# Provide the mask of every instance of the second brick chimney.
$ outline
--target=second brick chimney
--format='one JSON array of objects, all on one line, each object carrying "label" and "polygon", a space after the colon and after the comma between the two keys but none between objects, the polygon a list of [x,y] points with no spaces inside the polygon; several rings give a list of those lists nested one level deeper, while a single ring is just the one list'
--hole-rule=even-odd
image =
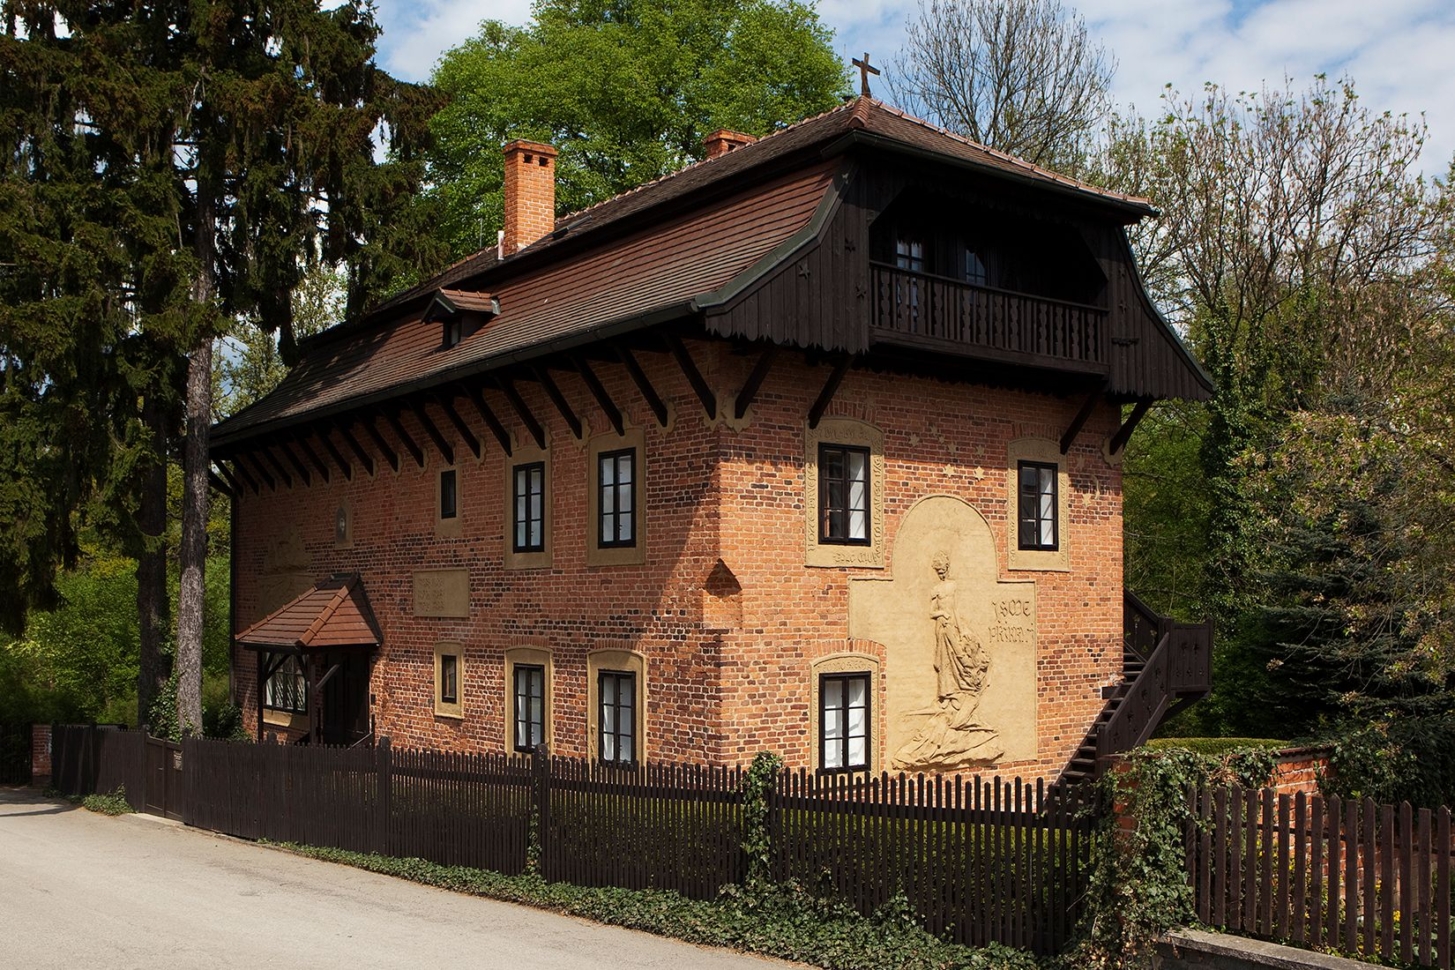
[{"label": "second brick chimney", "polygon": [[523,140],[515,140],[504,146],[504,234],[501,247],[503,256],[510,256],[551,233],[555,223],[555,163],[558,152],[552,146]]},{"label": "second brick chimney", "polygon": [[715,158],[743,147],[753,144],[757,139],[751,135],[726,129],[720,129],[711,133],[704,138],[708,159]]}]

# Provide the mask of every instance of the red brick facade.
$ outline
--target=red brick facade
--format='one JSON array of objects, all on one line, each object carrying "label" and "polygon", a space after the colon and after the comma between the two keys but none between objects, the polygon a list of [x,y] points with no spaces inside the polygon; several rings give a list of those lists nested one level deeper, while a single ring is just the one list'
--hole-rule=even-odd
[{"label": "red brick facade", "polygon": [[557,151],[551,146],[517,139],[505,146],[503,191],[506,216],[502,247],[504,254],[510,255],[547,235],[553,230],[555,222],[555,197],[554,186]]},{"label": "red brick facade", "polygon": [[[397,474],[381,461],[374,477],[363,474],[239,495],[236,504],[236,626],[241,630],[263,615],[263,584],[280,571],[280,547],[293,585],[343,571],[360,573],[384,637],[370,680],[372,726],[399,745],[497,752],[509,743],[506,650],[522,646],[550,650],[550,748],[564,755],[594,755],[588,740],[588,654],[595,650],[633,651],[643,656],[646,758],[742,765],[760,750],[777,751],[792,765],[811,764],[812,660],[847,650],[879,657],[881,690],[887,657],[877,643],[848,643],[849,580],[884,575],[878,568],[806,566],[804,544],[805,440],[806,417],[830,368],[793,353],[780,354],[744,422],[725,419],[756,360],[724,342],[693,341],[687,346],[719,399],[719,416],[712,421],[670,355],[642,353],[637,358],[671,410],[668,428],[661,428],[623,367],[602,363],[596,372],[644,440],[644,564],[587,565],[589,457],[592,436],[614,433],[580,381],[562,385],[572,406],[590,425],[583,441],[574,438],[538,386],[518,385],[535,415],[548,425],[550,568],[506,568],[508,459],[483,430],[480,461],[456,441],[460,518],[456,536],[439,526],[436,511],[440,455],[408,415],[404,424],[427,451],[424,470],[403,452]],[[893,569],[896,529],[911,506],[928,495],[952,495],[970,504],[992,526],[1002,579],[1036,580],[1038,757],[994,766],[997,773],[1055,778],[1103,706],[1101,688],[1120,678],[1122,639],[1122,526],[1120,469],[1104,457],[1103,444],[1118,426],[1117,408],[1103,401],[1066,454],[1069,572],[1025,572],[1008,568],[1016,518],[1008,500],[1008,443],[1025,437],[1058,441],[1085,399],[851,369],[827,412],[867,422],[884,434],[886,565]],[[413,572],[441,568],[469,569],[469,617],[446,619],[415,616]],[[434,714],[434,648],[442,641],[463,644],[462,718]],[[236,693],[251,729],[257,730],[256,654],[237,650]],[[349,515],[349,542],[336,542],[335,517],[342,504]],[[518,422],[510,427],[518,449],[529,437]],[[876,731],[883,731],[884,703],[875,703]]]}]

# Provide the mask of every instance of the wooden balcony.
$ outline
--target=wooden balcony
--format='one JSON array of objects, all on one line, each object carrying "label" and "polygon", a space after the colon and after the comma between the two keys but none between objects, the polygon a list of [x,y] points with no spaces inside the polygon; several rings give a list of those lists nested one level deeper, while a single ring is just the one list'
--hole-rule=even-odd
[{"label": "wooden balcony", "polygon": [[900,344],[1011,363],[1096,373],[1107,371],[1108,311],[1103,308],[970,284],[959,280],[897,268],[883,263],[871,263],[872,302],[871,339],[878,343]]}]

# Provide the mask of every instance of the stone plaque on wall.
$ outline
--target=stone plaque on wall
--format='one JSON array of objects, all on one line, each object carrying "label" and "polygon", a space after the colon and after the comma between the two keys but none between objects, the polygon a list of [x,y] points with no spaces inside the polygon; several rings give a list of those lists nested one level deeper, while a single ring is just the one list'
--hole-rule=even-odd
[{"label": "stone plaque on wall", "polygon": [[935,496],[920,501],[905,517],[892,550],[893,576],[889,579],[855,579],[849,585],[849,636],[882,642],[886,650],[886,737],[882,751],[886,768],[906,771],[948,771],[1037,758],[1036,588],[1033,581],[1000,581],[994,538],[987,523],[970,505],[955,497]]},{"label": "stone plaque on wall", "polygon": [[469,576],[467,568],[457,569],[422,570],[413,572],[414,615],[422,617],[467,618],[469,610]]}]

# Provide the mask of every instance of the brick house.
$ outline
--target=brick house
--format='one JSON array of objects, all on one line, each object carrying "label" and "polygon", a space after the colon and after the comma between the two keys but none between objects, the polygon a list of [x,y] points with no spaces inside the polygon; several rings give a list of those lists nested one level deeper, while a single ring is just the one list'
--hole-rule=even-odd
[{"label": "brick house", "polygon": [[816,770],[979,771],[1074,779],[1093,769],[1092,756],[1144,738],[1168,708],[1207,689],[1208,630],[1170,623],[1124,594],[1120,454],[1137,421],[1158,398],[1206,398],[1212,385],[1146,297],[1123,228],[1155,213],[1146,202],[1090,187],[957,138],[866,97],[762,139],[716,131],[706,160],[574,215],[554,219],[554,149],[520,140],[506,146],[506,228],[499,244],[304,344],[302,361],[274,393],[213,429],[216,484],[233,500],[234,694],[257,736],[349,744],[388,734],[395,744],[476,751],[524,750],[543,742],[564,756],[741,764],[764,748]]}]

